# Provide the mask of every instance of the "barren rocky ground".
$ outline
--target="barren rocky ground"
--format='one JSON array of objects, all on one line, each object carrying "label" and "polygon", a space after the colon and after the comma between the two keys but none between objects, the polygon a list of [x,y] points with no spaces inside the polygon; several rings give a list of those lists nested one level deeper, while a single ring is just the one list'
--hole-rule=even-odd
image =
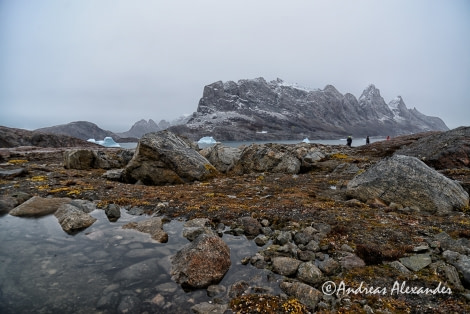
[{"label": "barren rocky ground", "polygon": [[[388,263],[413,253],[414,249],[444,231],[455,239],[470,239],[470,217],[468,209],[442,216],[387,206],[378,200],[366,203],[348,199],[345,192],[346,184],[360,171],[364,171],[385,156],[390,155],[402,145],[392,142],[355,148],[335,147],[330,148],[339,152],[317,163],[313,170],[295,175],[281,173],[221,174],[207,181],[165,186],[150,186],[122,183],[102,178],[106,170],[101,169],[77,170],[64,168],[62,154],[65,149],[50,149],[29,147],[4,149],[0,150],[0,163],[3,171],[23,169],[21,173],[3,176],[0,180],[0,195],[3,200],[2,207],[6,208],[12,197],[19,199],[35,195],[46,197],[66,197],[98,201],[98,207],[104,208],[109,204],[117,204],[129,210],[137,210],[166,217],[190,219],[200,217],[209,218],[214,225],[221,222],[230,227],[237,218],[248,216],[261,220],[267,218],[273,229],[286,230],[301,229],[315,223],[327,224],[332,227],[320,244],[325,252],[333,256],[346,244],[365,261],[366,266],[342,271],[329,278],[336,282],[345,281],[350,287],[358,287],[362,281],[370,286],[391,288],[395,280],[405,281],[411,286],[430,287],[435,288],[440,281],[454,290],[444,274],[430,267],[406,274],[391,267]],[[372,304],[376,313],[470,313],[470,287],[466,286],[466,290],[445,294],[425,295],[421,294],[377,295],[352,294],[334,311],[344,313],[367,312],[364,304]],[[440,170],[443,175],[460,182],[468,190],[470,179],[470,167]],[[439,243],[434,243],[429,247],[438,253],[440,249]],[[439,254],[432,254],[433,262],[438,262]]]}]

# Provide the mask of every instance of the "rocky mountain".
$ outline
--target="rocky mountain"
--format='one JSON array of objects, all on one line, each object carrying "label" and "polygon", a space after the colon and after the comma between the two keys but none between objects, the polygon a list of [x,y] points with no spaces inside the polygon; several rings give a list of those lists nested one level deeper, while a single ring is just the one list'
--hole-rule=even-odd
[{"label": "rocky mountain", "polygon": [[151,118],[147,121],[143,119],[142,119],[138,121],[129,129],[131,130],[124,132],[120,133],[116,133],[121,137],[126,137],[141,138],[144,134],[152,132],[157,132],[163,129],[156,124]]},{"label": "rocky mountain", "polygon": [[31,131],[27,130],[0,126],[0,148],[7,148],[25,146],[50,147],[99,147],[98,145],[73,137],[66,135],[60,135],[44,133],[39,131]]},{"label": "rocky mountain", "polygon": [[91,138],[96,139],[103,139],[106,137],[113,137],[113,139],[117,140],[121,137],[110,131],[104,130],[99,127],[95,124],[90,122],[84,121],[78,121],[50,127],[41,128],[34,131],[59,135],[66,135],[70,136],[84,140],[87,140]]},{"label": "rocky mountain", "polygon": [[269,82],[262,78],[256,79],[224,82],[219,81],[204,87],[203,95],[199,102],[197,110],[185,125],[173,126],[170,130],[195,140],[209,135],[218,140],[251,140],[302,139],[306,137],[313,139],[323,139],[343,137],[348,135],[359,136],[390,136],[434,130],[449,130],[440,118],[426,116],[415,109],[408,109],[402,98],[398,97],[387,104],[374,85],[369,85],[358,99],[350,93],[342,94],[332,85],[328,85],[322,90],[309,90],[285,83],[279,79]]}]

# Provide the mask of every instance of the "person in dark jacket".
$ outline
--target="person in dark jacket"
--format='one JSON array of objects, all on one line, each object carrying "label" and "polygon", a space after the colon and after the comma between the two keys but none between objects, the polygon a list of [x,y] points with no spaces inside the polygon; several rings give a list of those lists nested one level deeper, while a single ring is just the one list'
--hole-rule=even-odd
[{"label": "person in dark jacket", "polygon": [[350,136],[348,136],[347,140],[347,144],[350,148],[352,144],[352,137]]},{"label": "person in dark jacket", "polygon": [[368,135],[366,138],[366,145],[370,144],[370,140]]}]

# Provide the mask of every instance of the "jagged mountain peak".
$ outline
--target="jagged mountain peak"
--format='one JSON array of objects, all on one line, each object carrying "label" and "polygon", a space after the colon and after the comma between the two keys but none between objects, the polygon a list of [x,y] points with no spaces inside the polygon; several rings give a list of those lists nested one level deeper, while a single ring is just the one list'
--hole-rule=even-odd
[{"label": "jagged mountain peak", "polygon": [[359,101],[364,100],[370,100],[374,98],[378,98],[381,97],[380,92],[380,90],[373,84],[369,84],[368,86],[363,92],[359,98]]},{"label": "jagged mountain peak", "polygon": [[390,101],[389,103],[389,107],[392,109],[398,109],[402,108],[407,109],[405,104],[401,96],[397,96],[397,97]]},{"label": "jagged mountain peak", "polygon": [[393,135],[414,133],[426,130],[448,130],[440,118],[428,117],[416,111],[407,109],[401,97],[392,101],[391,106],[387,105],[374,84],[370,84],[363,92],[359,100],[349,93],[343,95],[332,85],[326,85],[324,89],[306,89],[285,82],[279,78],[268,83],[263,77],[224,82],[218,81],[204,87],[203,96],[200,100],[197,109],[184,126],[172,127],[175,132],[196,140],[203,136],[211,136],[219,140],[289,139],[313,138],[336,138],[348,135],[361,136]]}]

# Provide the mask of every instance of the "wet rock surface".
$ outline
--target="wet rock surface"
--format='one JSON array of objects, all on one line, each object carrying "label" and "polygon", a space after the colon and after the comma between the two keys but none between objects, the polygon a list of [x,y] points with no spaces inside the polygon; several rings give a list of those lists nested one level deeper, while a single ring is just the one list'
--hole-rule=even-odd
[{"label": "wet rock surface", "polygon": [[10,211],[10,215],[16,216],[29,217],[37,217],[54,213],[58,210],[60,206],[71,202],[71,198],[45,198],[37,196],[34,196],[17,207]]},{"label": "wet rock surface", "polygon": [[205,288],[212,284],[218,283],[223,277],[228,270],[231,264],[230,257],[230,250],[223,240],[214,235],[205,234],[201,234],[192,242],[179,251],[173,258],[172,263],[173,266],[171,271],[172,277],[176,282],[187,288]]}]

